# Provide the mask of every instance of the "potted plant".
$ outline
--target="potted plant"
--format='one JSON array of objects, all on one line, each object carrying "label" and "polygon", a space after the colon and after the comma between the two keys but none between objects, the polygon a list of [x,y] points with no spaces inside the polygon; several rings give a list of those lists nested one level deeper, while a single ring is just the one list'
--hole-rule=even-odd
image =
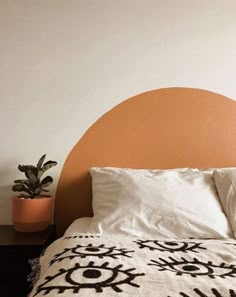
[{"label": "potted plant", "polygon": [[15,192],[22,192],[18,197],[13,197],[12,214],[13,223],[17,231],[28,232],[32,232],[41,231],[48,228],[52,218],[53,208],[53,198],[49,195],[45,193],[49,192],[46,188],[53,182],[53,178],[51,176],[47,176],[42,179],[43,174],[49,169],[58,163],[54,161],[48,161],[44,163],[46,157],[45,153],[39,160],[36,166],[30,165],[19,165],[18,169],[25,174],[26,179],[21,179],[15,180],[12,189]]}]

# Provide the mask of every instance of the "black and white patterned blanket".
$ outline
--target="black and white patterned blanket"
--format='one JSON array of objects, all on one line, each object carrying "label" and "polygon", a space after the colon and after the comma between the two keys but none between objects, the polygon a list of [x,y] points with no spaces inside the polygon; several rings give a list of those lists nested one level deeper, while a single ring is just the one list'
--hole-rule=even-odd
[{"label": "black and white patterned blanket", "polygon": [[29,297],[37,296],[56,297],[94,296],[119,297],[133,296],[152,297],[236,297],[236,241],[204,240],[167,240],[153,239],[147,240],[127,237],[113,236],[100,236],[84,234],[74,234],[74,235],[62,238],[54,242],[46,251],[40,260],[41,268],[40,277]]}]

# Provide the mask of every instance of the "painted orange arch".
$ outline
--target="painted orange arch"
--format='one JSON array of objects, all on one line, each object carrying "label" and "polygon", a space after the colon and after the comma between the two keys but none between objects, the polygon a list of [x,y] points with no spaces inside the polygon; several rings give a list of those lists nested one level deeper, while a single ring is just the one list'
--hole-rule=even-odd
[{"label": "painted orange arch", "polygon": [[236,166],[236,102],[225,97],[205,90],[186,88],[167,88],[152,91],[141,94],[126,100],[109,111],[93,124],[74,147],[66,160],[62,170],[57,189],[55,203],[55,222],[60,235],[75,218],[86,216],[92,216],[92,207],[91,180],[87,168],[94,166],[107,166],[141,168],[162,168],[195,167],[201,168],[212,167],[225,167]]}]

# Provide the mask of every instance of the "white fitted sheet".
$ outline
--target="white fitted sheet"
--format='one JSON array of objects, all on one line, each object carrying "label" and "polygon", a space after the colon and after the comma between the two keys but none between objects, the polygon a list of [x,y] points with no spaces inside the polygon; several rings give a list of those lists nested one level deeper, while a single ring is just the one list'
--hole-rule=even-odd
[{"label": "white fitted sheet", "polygon": [[66,230],[64,234],[64,236],[69,236],[76,233],[87,233],[88,231],[88,229],[91,223],[92,217],[82,217],[84,218],[79,218],[74,221]]}]

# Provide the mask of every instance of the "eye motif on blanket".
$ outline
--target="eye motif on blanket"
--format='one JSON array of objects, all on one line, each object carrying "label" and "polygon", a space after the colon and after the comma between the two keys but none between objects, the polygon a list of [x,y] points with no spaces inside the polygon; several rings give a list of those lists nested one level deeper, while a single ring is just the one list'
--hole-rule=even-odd
[{"label": "eye motif on blanket", "polygon": [[225,265],[225,263],[221,263],[220,265],[214,265],[211,261],[207,262],[203,262],[198,260],[199,259],[195,258],[191,261],[192,260],[186,260],[185,258],[181,257],[181,261],[175,260],[174,258],[170,257],[169,258],[170,261],[164,260],[166,259],[159,258],[159,261],[153,260],[148,265],[156,266],[160,268],[159,271],[164,271],[168,270],[176,273],[176,275],[180,275],[187,274],[191,275],[192,277],[203,276],[205,275],[211,278],[220,277],[220,278],[231,277],[235,277],[236,275],[236,270],[235,265]]},{"label": "eye motif on blanket", "polygon": [[60,239],[47,248],[45,254],[41,259],[41,274],[31,293],[30,297],[55,296],[88,296],[97,294],[101,296],[150,296],[171,297],[236,297],[235,287],[236,283],[236,271],[235,240],[177,240],[173,239],[163,240],[156,238],[145,239],[141,238],[110,236],[93,237],[77,234],[65,239]]},{"label": "eye motif on blanket", "polygon": [[[193,296],[204,297],[214,297],[212,296],[217,297],[236,297],[236,291],[235,291],[232,289],[230,289],[228,293],[230,293],[226,296],[227,295],[222,295],[217,289],[213,288],[212,287],[210,295],[206,295],[206,293],[203,293],[203,291],[196,288],[192,290],[197,294]],[[181,297],[188,297],[192,297],[192,295],[190,296],[190,295],[183,292],[181,292],[179,293]],[[172,296],[167,296],[170,297]]]},{"label": "eye motif on blanket", "polygon": [[189,242],[181,242],[169,241],[149,240],[138,240],[133,242],[137,243],[139,245],[140,249],[147,248],[152,251],[156,250],[166,252],[172,252],[170,253],[178,252],[182,252],[186,253],[189,251],[198,253],[197,249],[206,249],[207,248],[201,247],[201,243]]},{"label": "eye motif on blanket", "polygon": [[232,243],[226,243],[224,244],[229,245],[235,247],[236,247],[236,244]]},{"label": "eye motif on blanket", "polygon": [[[141,273],[136,274],[132,272],[135,268],[126,269],[122,269],[123,265],[119,265],[114,267],[109,267],[109,263],[107,261],[101,265],[96,265],[92,261],[85,265],[81,265],[77,262],[72,268],[66,269],[60,269],[58,273],[52,276],[47,276],[45,282],[37,287],[36,293],[34,295],[35,297],[38,293],[43,291],[45,295],[49,293],[54,290],[58,293],[63,293],[68,290],[71,290],[74,294],[79,292],[80,289],[93,288],[98,292],[103,292],[103,289],[108,287],[112,288],[115,292],[122,292],[122,290],[119,286],[123,284],[127,284],[134,287],[139,287],[139,285],[133,282],[132,282],[136,277],[145,275]],[[59,279],[57,278],[66,279],[66,285],[58,285]]]},{"label": "eye motif on blanket", "polygon": [[99,245],[87,244],[89,245],[83,245],[77,244],[77,245],[71,248],[66,248],[60,253],[55,255],[51,261],[50,266],[55,262],[59,262],[65,259],[73,259],[77,257],[84,258],[92,256],[98,257],[99,258],[110,257],[117,260],[117,256],[119,256],[132,257],[127,253],[135,252],[131,250],[130,251],[125,249],[126,248],[117,248],[114,246],[110,247],[103,244]]}]

